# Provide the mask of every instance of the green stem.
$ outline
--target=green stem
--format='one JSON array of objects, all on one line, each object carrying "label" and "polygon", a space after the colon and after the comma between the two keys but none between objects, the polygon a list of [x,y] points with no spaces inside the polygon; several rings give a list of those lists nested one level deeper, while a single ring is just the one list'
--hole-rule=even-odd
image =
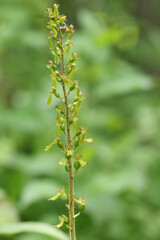
[{"label": "green stem", "polygon": [[[74,209],[74,179],[72,167],[72,160],[70,157],[68,161],[69,167],[69,211],[70,229],[70,240],[76,240],[75,227]],[[70,127],[69,120],[70,115],[69,114],[68,100],[65,85],[64,81],[62,84],[64,96],[65,102],[66,114],[67,132],[67,136],[68,148],[70,148],[72,147],[71,144]],[[64,54],[63,47],[62,48],[61,60],[62,62],[62,71],[63,75],[65,73],[64,66]],[[62,46],[63,46],[63,42],[61,30],[59,29],[60,36],[61,38],[61,42]]]}]

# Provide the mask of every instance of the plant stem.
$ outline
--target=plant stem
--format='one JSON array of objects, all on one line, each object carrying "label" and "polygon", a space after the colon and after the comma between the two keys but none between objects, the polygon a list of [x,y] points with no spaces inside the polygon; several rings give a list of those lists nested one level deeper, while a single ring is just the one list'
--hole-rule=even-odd
[{"label": "plant stem", "polygon": [[[75,227],[74,209],[74,178],[72,168],[72,160],[70,157],[68,161],[69,167],[69,212],[70,230],[70,240],[76,240]],[[65,85],[64,81],[62,84],[64,96],[65,102],[66,114],[67,132],[67,136],[68,148],[70,148],[72,147],[71,144],[70,127],[69,120],[70,115],[69,113],[68,100]],[[61,40],[62,49],[61,56],[62,67],[62,71],[63,75],[65,73],[64,66],[64,57],[63,44],[63,40],[61,30],[59,29],[60,36]]]}]

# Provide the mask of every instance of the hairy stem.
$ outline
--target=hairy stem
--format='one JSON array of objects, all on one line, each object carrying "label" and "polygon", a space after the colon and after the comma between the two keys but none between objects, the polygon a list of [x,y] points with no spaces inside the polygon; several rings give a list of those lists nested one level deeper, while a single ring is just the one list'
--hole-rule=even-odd
[{"label": "hairy stem", "polygon": [[[70,228],[70,240],[76,240],[75,227],[74,209],[74,180],[72,168],[72,160],[70,157],[68,161],[69,167],[69,210]],[[65,101],[66,114],[67,132],[67,136],[68,148],[71,148],[71,140],[70,131],[69,116],[70,118],[69,111],[68,100],[65,85],[64,81],[62,84],[63,88],[64,97]],[[63,75],[65,73],[64,68],[64,54],[63,47],[62,48],[61,58],[62,66],[62,71]],[[63,41],[62,34],[61,30],[59,30],[61,41],[61,45],[63,46]]]}]

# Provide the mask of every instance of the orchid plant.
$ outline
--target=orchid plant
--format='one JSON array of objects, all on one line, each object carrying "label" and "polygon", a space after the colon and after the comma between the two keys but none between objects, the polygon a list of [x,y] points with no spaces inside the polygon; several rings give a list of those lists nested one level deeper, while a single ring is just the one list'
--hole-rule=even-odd
[{"label": "orchid plant", "polygon": [[[75,220],[81,213],[84,209],[86,201],[81,198],[77,199],[75,198],[74,189],[74,178],[81,167],[84,168],[87,164],[87,162],[83,160],[83,157],[77,153],[77,149],[84,141],[89,142],[93,142],[92,138],[87,139],[85,138],[86,132],[86,127],[82,126],[78,127],[78,118],[79,120],[78,112],[82,102],[85,98],[79,88],[79,84],[77,80],[73,80],[74,74],[78,69],[76,66],[76,62],[80,60],[75,52],[70,53],[71,47],[74,43],[72,39],[74,33],[74,29],[73,25],[68,25],[67,22],[66,16],[59,14],[59,4],[54,4],[53,8],[47,8],[49,19],[47,26],[49,33],[48,37],[49,41],[49,47],[52,55],[52,59],[47,66],[50,72],[50,76],[52,80],[52,83],[48,98],[47,105],[50,105],[53,97],[57,98],[60,104],[55,106],[55,109],[57,113],[56,121],[57,129],[55,139],[50,144],[45,147],[45,151],[47,151],[55,145],[59,147],[64,154],[64,159],[58,163],[63,166],[68,173],[69,177],[69,194],[66,192],[64,187],[58,190],[56,195],[50,198],[49,200],[55,200],[59,197],[63,201],[69,212],[68,216],[64,214],[59,217],[60,223],[54,226],[59,228],[65,225],[69,229],[70,235],[70,240],[76,240],[75,225]],[[60,94],[57,89],[58,84],[61,86],[63,94]],[[75,214],[74,204],[78,204],[78,210]],[[70,100],[70,94],[75,96]],[[65,142],[62,138],[62,133],[65,137]]]}]

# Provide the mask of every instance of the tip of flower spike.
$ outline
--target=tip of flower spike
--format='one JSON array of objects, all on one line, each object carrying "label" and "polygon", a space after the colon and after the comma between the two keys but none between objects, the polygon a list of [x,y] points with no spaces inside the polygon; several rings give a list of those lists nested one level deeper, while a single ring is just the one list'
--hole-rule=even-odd
[{"label": "tip of flower spike", "polygon": [[54,8],[58,8],[59,6],[59,4],[54,4],[53,6]]}]

